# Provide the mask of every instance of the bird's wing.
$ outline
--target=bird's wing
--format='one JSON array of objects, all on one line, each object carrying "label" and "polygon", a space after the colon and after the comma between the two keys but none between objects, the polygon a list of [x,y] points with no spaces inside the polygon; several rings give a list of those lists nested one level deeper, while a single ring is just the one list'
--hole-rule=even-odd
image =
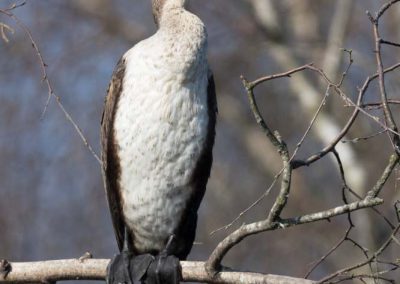
[{"label": "bird's wing", "polygon": [[217,106],[216,91],[214,79],[213,75],[211,71],[209,71],[209,76],[207,90],[207,96],[208,116],[209,118],[207,135],[203,149],[202,153],[198,160],[193,174],[195,187],[194,195],[192,197],[192,202],[194,202],[191,207],[197,211],[204,194],[206,187],[207,182],[210,175],[211,168],[213,159],[212,151],[214,143],[215,138],[215,134],[216,118],[218,110]]},{"label": "bird's wing", "polygon": [[203,147],[202,152],[196,163],[192,176],[191,183],[193,187],[193,192],[189,199],[185,212],[181,218],[181,224],[175,234],[179,241],[181,246],[179,252],[175,252],[175,255],[182,259],[186,259],[186,257],[189,253],[192,247],[195,236],[197,217],[197,212],[205,192],[208,179],[210,175],[213,157],[212,153],[215,137],[215,131],[217,111],[217,103],[215,85],[213,76],[210,70],[207,89],[207,94],[208,116],[209,118],[207,135]]},{"label": "bird's wing", "polygon": [[208,116],[209,118],[207,134],[203,147],[202,152],[199,158],[196,163],[192,177],[192,182],[194,186],[194,190],[192,195],[190,199],[188,208],[196,214],[200,204],[205,192],[208,179],[210,175],[213,158],[212,151],[214,143],[215,137],[215,131],[217,111],[217,105],[216,92],[215,87],[214,78],[210,70],[209,75],[207,90],[207,96]]},{"label": "bird's wing", "polygon": [[208,94],[208,103],[209,111],[213,112],[210,115],[212,116],[213,122],[212,120],[213,125],[212,125],[215,129],[216,117],[216,116],[218,112],[217,102],[216,93],[216,89],[215,85],[214,78],[212,71],[210,69],[209,73],[208,86],[207,90]]},{"label": "bird's wing", "polygon": [[215,132],[217,112],[218,112],[217,105],[216,92],[213,74],[209,70],[209,76],[207,90],[207,95],[208,117],[209,117],[207,135],[203,147],[202,152],[196,164],[194,171],[192,175],[192,181],[194,185],[194,190],[190,200],[188,208],[193,211],[197,213],[200,204],[205,192],[207,183],[211,172],[211,168],[213,160],[213,156],[212,151],[214,145],[215,137]]},{"label": "bird's wing", "polygon": [[101,124],[102,163],[102,170],[103,180],[113,224],[116,237],[119,249],[122,250],[125,230],[124,229],[124,221],[122,213],[122,208],[120,192],[118,181],[120,173],[120,164],[118,159],[114,137],[114,132],[113,123],[116,111],[117,103],[123,88],[123,81],[125,70],[125,60],[121,58],[118,63],[113,73],[112,78],[107,93]]}]

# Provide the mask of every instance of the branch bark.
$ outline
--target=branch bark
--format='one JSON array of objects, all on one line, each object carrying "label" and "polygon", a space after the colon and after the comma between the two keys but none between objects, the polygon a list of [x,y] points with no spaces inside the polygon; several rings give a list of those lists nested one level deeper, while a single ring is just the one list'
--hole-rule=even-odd
[{"label": "branch bark", "polygon": [[[5,279],[0,278],[0,283],[11,283],[15,284],[24,283],[49,283],[66,280],[104,280],[106,276],[106,269],[110,259],[87,259],[83,260],[75,259],[66,259],[64,260],[57,260],[33,262],[20,262],[11,263],[12,270]],[[218,273],[215,277],[211,278],[206,271],[204,262],[195,262],[181,261],[183,282],[190,282],[225,283],[227,284],[242,283],[248,284],[253,283],[278,284],[311,284],[316,282],[304,279],[275,275],[246,272],[230,271],[225,271]]]}]

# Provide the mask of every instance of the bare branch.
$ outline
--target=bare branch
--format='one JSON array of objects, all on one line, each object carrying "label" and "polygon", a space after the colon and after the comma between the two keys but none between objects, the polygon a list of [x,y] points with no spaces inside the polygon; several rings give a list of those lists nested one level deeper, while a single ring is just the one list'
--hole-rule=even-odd
[{"label": "bare branch", "polygon": [[[379,80],[379,85],[381,97],[382,106],[385,117],[385,121],[389,128],[395,132],[399,132],[396,124],[388,102],[386,89],[385,82],[385,75],[383,66],[381,49],[382,41],[379,30],[379,21],[381,16],[394,4],[400,1],[400,0],[395,0],[388,3],[381,7],[377,14],[375,18],[367,11],[367,15],[368,15],[373,25],[373,30],[375,42],[375,53],[377,65]],[[396,152],[400,155],[400,137],[397,135],[393,135],[393,142]]]},{"label": "bare branch", "polygon": [[391,45],[393,46],[400,47],[400,44],[398,43],[393,42],[386,40],[381,39],[380,42],[382,44]]},{"label": "bare branch", "polygon": [[22,1],[22,2],[17,4],[17,3],[10,4],[12,5],[10,6],[4,10],[7,11],[11,11],[20,7],[24,6],[26,3],[26,1]]},{"label": "bare branch", "polygon": [[[361,106],[364,108],[371,109],[382,108],[382,103],[380,102],[375,102],[371,103],[366,103]],[[387,102],[389,104],[398,105],[400,104],[400,100],[398,100],[388,99]]]},{"label": "bare branch", "polygon": [[[315,83],[304,75],[300,74],[290,81],[288,85],[299,101],[299,107],[307,114],[313,113],[316,108],[319,101],[319,92]],[[291,41],[289,40],[286,42],[278,41],[266,36],[266,42],[268,46],[267,50],[275,61],[284,69],[289,69],[299,65],[299,61],[297,55],[291,47]],[[365,177],[365,167],[358,161],[357,156],[352,146],[346,145],[340,145],[338,151],[344,155],[344,163],[349,173],[349,182],[358,188],[364,187]],[[330,144],[332,136],[336,136],[340,130],[340,125],[333,117],[322,112],[319,116],[319,122],[314,129],[314,133],[319,140],[324,144]],[[301,32],[298,34],[303,41],[308,39],[307,34],[311,35],[311,37],[317,33],[311,32],[315,26],[305,28],[305,25],[300,25],[302,31],[306,31],[305,36]],[[261,19],[258,19],[259,15],[255,12],[254,17],[254,23],[263,36],[265,36],[265,28]],[[309,15],[307,10],[299,16],[304,23],[304,14]],[[287,21],[281,18],[281,25],[284,26]],[[316,48],[316,45],[310,45],[310,48]],[[290,1],[279,1],[285,3],[290,3]],[[294,26],[294,34],[297,30]],[[329,135],[327,135],[327,129],[329,129]],[[304,7],[304,3],[300,4]]]},{"label": "bare branch", "polygon": [[346,241],[353,227],[351,225],[347,230],[344,235],[331,249],[314,264],[307,272],[304,277],[305,278],[307,279],[314,270],[325,260],[335,251]]},{"label": "bare branch", "polygon": [[[307,64],[283,73],[280,73],[262,77],[251,82],[249,82],[242,76],[243,83],[246,88],[250,103],[252,109],[258,124],[262,127],[267,136],[271,139],[274,145],[278,147],[279,143],[270,130],[265,128],[266,125],[264,120],[261,116],[257,106],[254,102],[253,94],[252,93],[254,88],[260,84],[275,79],[289,77],[294,74],[306,70],[310,70],[319,74],[328,84],[328,90],[331,86],[346,102],[355,107],[355,110],[346,124],[334,140],[327,146],[319,152],[311,156],[305,161],[296,160],[292,161],[293,169],[310,164],[320,159],[331,151],[347,133],[353,124],[360,111],[364,113],[368,116],[372,116],[364,111],[362,108],[362,100],[371,82],[379,77],[379,73],[374,74],[366,79],[362,87],[359,91],[357,103],[353,103],[344,92],[339,88],[342,83],[342,79],[338,84],[334,84],[326,75],[322,70],[310,64]],[[388,73],[400,67],[400,63],[398,63],[384,70],[383,73]],[[388,129],[385,125],[375,118],[373,120],[379,123],[384,128],[398,136],[398,132],[392,129]]]},{"label": "bare branch", "polygon": [[376,133],[363,137],[359,137],[349,140],[343,140],[340,142],[345,143],[357,143],[364,140],[365,141],[378,136],[387,132],[387,130],[383,130]]},{"label": "bare branch", "polygon": [[399,223],[388,238],[382,245],[371,257],[364,261],[352,266],[340,270],[324,278],[317,282],[318,284],[326,282],[340,275],[342,275],[348,272],[364,266],[370,263],[378,258],[387,247],[391,244],[393,240],[393,236],[395,236],[399,230],[400,229],[400,225]]},{"label": "bare branch", "polygon": [[[310,156],[309,158],[304,161],[297,160],[293,161],[293,168],[295,169],[302,166],[307,166],[316,161],[320,159],[331,151],[347,133],[353,124],[358,115],[359,112],[361,112],[369,117],[373,118],[373,121],[377,122],[381,127],[399,137],[399,133],[395,130],[389,128],[377,119],[364,110],[361,106],[363,97],[369,86],[372,81],[380,77],[378,73],[377,73],[367,78],[364,83],[362,87],[359,91],[357,103],[353,103],[346,94],[342,91],[340,87],[331,82],[324,72],[324,71],[320,69],[309,65],[305,68],[315,72],[319,73],[324,79],[344,100],[355,108],[353,113],[342,130],[332,142],[319,152]],[[392,71],[400,67],[400,63],[398,63],[384,70],[383,73],[387,73]]]},{"label": "bare branch", "polygon": [[378,11],[376,16],[375,19],[376,21],[380,21],[379,20],[388,9],[394,4],[400,2],[400,0],[393,0],[389,2],[382,6],[379,11]]},{"label": "bare branch", "polygon": [[371,191],[369,191],[367,195],[370,197],[374,197],[378,196],[378,195],[387,181],[392,172],[399,162],[400,158],[397,154],[394,154],[390,157],[389,162],[382,175],[379,179],[376,184]]},{"label": "bare branch", "polygon": [[[341,80],[339,84],[332,83],[326,75],[324,71],[311,65],[305,65],[283,73],[263,77],[252,82],[249,82],[242,76],[243,85],[245,86],[251,109],[257,122],[273,145],[277,148],[278,152],[281,156],[283,163],[283,175],[280,192],[266,220],[244,225],[226,238],[220,243],[211,255],[206,265],[207,270],[211,275],[217,271],[225,254],[234,246],[248,236],[265,231],[275,230],[281,227],[285,227],[313,222],[326,219],[363,208],[372,207],[383,203],[383,200],[376,198],[377,194],[373,196],[369,195],[363,200],[324,211],[316,213],[283,220],[280,219],[280,214],[286,204],[289,195],[292,165],[290,164],[289,155],[286,145],[277,132],[273,133],[268,126],[260,112],[254,94],[254,88],[260,84],[278,78],[289,77],[293,74],[307,69],[317,73],[326,81],[329,87],[333,87],[338,94],[347,101],[351,101],[340,88]],[[371,81],[379,77],[379,73],[367,78],[362,88],[360,89],[355,110],[353,114],[340,134],[333,142],[317,155],[311,157],[313,162],[321,158],[328,153],[333,151],[337,143],[341,140],[351,127],[361,109],[362,99]],[[382,177],[379,185],[381,189],[386,182],[387,178]],[[306,163],[293,162],[294,167],[307,164]],[[343,169],[340,163],[341,169],[341,174],[346,188]],[[393,66],[382,72],[394,70]],[[390,174],[385,171],[384,176]]]},{"label": "bare branch", "polygon": [[61,98],[55,94],[51,83],[48,77],[47,70],[47,65],[44,61],[43,57],[38,45],[34,39],[32,34],[28,27],[14,14],[10,11],[25,4],[25,1],[21,4],[17,5],[13,5],[9,8],[4,10],[0,9],[0,13],[4,14],[14,20],[18,27],[22,29],[29,39],[35,51],[39,61],[42,73],[42,81],[46,84],[48,91],[48,97],[42,116],[43,117],[49,103],[51,97],[56,99],[57,104],[63,113],[66,119],[70,122],[81,139],[90,152],[100,165],[101,164],[101,160],[92,147],[89,143],[83,132],[67,110],[61,102]]},{"label": "bare branch", "polygon": [[2,38],[4,41],[4,42],[8,43],[9,41],[8,37],[7,36],[7,32],[11,33],[12,34],[14,33],[14,29],[13,29],[9,26],[1,22],[0,23],[0,34]]},{"label": "bare branch", "polygon": [[257,205],[269,195],[274,186],[277,182],[283,171],[283,168],[279,173],[275,175],[273,180],[269,187],[265,190],[263,194],[249,206],[245,209],[239,213],[239,215],[228,224],[215,230],[210,233],[210,235],[212,235],[222,230],[226,230],[228,229],[253,208]]},{"label": "bare branch", "polygon": [[326,220],[335,216],[338,216],[346,213],[355,211],[361,209],[379,205],[383,204],[383,200],[379,198],[367,198],[358,202],[354,202],[349,204],[336,207],[325,211],[287,219],[280,221],[281,225],[283,224],[284,227],[309,223],[322,220]]},{"label": "bare branch", "polygon": [[337,216],[358,210],[379,205],[383,203],[383,200],[379,198],[366,198],[364,200],[340,206],[327,210],[311,214],[286,219],[282,219],[277,222],[269,222],[265,220],[245,225],[242,226],[231,234],[218,244],[218,245],[214,250],[207,261],[206,266],[207,270],[211,274],[218,269],[223,258],[230,249],[247,237],[258,233],[273,230],[319,221],[328,219]]},{"label": "bare branch", "polygon": [[[106,276],[106,269],[110,259],[86,259],[82,261],[75,259],[67,259],[65,260],[59,260],[19,263],[11,263],[12,270],[5,279],[0,279],[0,283],[11,283],[15,284],[22,283],[48,283],[66,280],[104,280]],[[183,282],[190,282],[224,283],[228,284],[241,283],[247,284],[248,283],[295,284],[311,284],[315,282],[303,279],[282,276],[256,273],[233,271],[223,271],[211,279],[206,272],[204,262],[193,262],[181,261]]]}]

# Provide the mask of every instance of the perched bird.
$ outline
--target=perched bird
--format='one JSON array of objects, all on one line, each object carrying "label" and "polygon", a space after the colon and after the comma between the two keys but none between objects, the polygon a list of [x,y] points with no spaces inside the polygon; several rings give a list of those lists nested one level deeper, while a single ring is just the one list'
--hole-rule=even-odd
[{"label": "perched bird", "polygon": [[207,60],[207,34],[203,22],[196,16],[185,9],[187,0],[152,0],[153,15],[158,29],[154,35],[138,43],[124,54],[115,68],[107,94],[101,126],[101,136],[103,169],[103,178],[119,249],[121,253],[115,257],[109,266],[108,283],[178,283],[180,278],[179,261],[185,259],[191,250],[195,236],[197,220],[197,212],[205,191],[211,168],[217,110],[214,81]]}]

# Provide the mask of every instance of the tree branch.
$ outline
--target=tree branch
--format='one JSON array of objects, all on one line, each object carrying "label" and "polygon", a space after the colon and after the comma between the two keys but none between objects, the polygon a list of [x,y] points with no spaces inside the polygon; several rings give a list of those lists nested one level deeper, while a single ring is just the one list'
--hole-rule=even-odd
[{"label": "tree branch", "polygon": [[350,212],[379,205],[383,203],[383,200],[379,198],[374,198],[368,197],[360,201],[347,204],[319,212],[301,216],[286,219],[282,219],[277,222],[269,222],[268,220],[264,220],[245,225],[243,225],[219,243],[207,261],[206,266],[208,272],[210,272],[210,275],[221,267],[220,264],[222,260],[228,251],[247,237],[258,233],[268,231],[314,222],[324,220]]},{"label": "tree branch", "polygon": [[[49,283],[66,280],[104,280],[106,276],[106,269],[110,259],[87,259],[83,260],[75,259],[67,259],[65,260],[58,260],[31,262],[11,263],[12,270],[5,279],[0,278],[0,283],[11,283],[15,284],[24,283]],[[181,261],[183,281],[232,284],[237,283],[244,283],[248,284],[252,283],[289,284],[311,284],[315,281],[276,275],[264,274],[247,272],[229,271],[228,270],[221,272],[211,279],[206,271],[204,262],[195,262]]]},{"label": "tree branch", "polygon": [[327,282],[328,281],[338,276],[343,275],[348,272],[364,266],[367,265],[378,258],[391,243],[392,243],[393,239],[397,233],[400,229],[400,224],[398,224],[391,234],[381,246],[371,257],[364,261],[357,264],[340,270],[318,281],[318,284]]},{"label": "tree branch", "polygon": [[[399,2],[400,0],[394,0],[381,7],[381,9],[377,12],[376,17],[373,17],[369,11],[366,12],[370,20],[373,25],[373,31],[375,43],[375,51],[377,66],[377,72],[379,76],[379,86],[381,97],[382,106],[385,118],[385,121],[389,128],[395,132],[399,132],[393,116],[392,112],[388,103],[387,93],[385,83],[385,76],[382,58],[382,54],[381,50],[382,40],[379,30],[379,21],[381,16],[394,4]],[[400,156],[400,137],[396,133],[393,137],[393,144],[396,151]]]}]

